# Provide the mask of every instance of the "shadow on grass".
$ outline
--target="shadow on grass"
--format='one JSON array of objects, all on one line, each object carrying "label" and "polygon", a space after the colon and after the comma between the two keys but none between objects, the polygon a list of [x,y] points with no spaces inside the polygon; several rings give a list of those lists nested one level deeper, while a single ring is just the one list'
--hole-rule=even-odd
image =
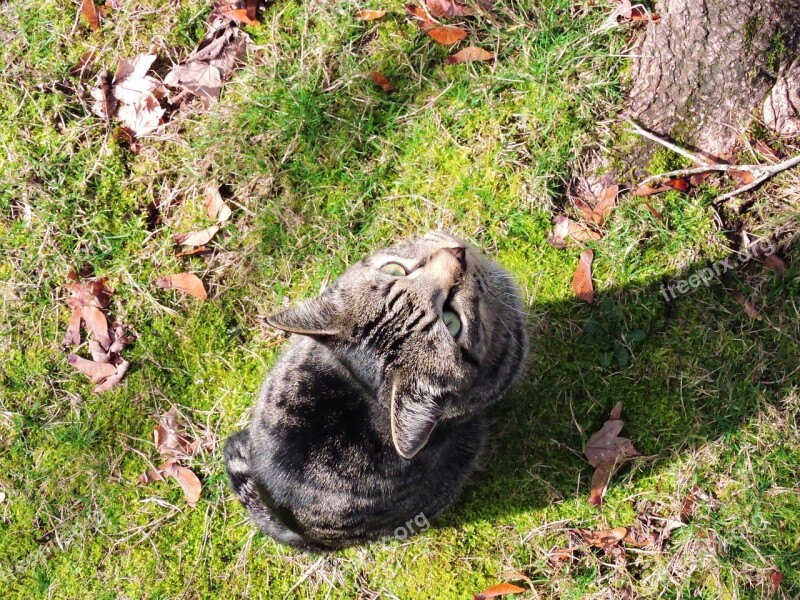
[{"label": "shadow on grass", "polygon": [[[644,457],[637,459],[635,478],[658,474],[679,452],[692,450],[735,432],[767,404],[780,404],[800,361],[800,346],[786,331],[800,328],[794,303],[800,296],[796,267],[782,278],[753,263],[722,282],[716,280],[668,303],[658,283],[603,292],[591,307],[572,302],[531,305],[531,355],[527,377],[490,414],[492,436],[483,469],[476,473],[461,499],[441,516],[437,524],[441,527],[456,527],[478,520],[501,520],[563,500],[587,502],[593,469],[581,454],[587,438],[602,426],[615,402],[623,401],[624,436],[630,438]],[[764,272],[763,298],[783,299],[763,309],[763,321],[753,320],[731,297],[729,289],[744,289],[745,275]],[[612,480],[611,488],[632,468],[626,464]],[[699,265],[684,272],[683,278],[705,266]]]}]

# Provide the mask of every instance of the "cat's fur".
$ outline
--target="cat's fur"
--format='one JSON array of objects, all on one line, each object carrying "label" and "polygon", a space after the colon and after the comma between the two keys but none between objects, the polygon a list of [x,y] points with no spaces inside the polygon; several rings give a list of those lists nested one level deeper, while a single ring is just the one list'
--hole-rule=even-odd
[{"label": "cat's fur", "polygon": [[[421,514],[431,520],[453,501],[475,467],[485,438],[483,413],[519,377],[525,363],[528,343],[520,294],[510,275],[459,239],[437,232],[381,251],[351,267],[316,299],[267,318],[274,327],[297,334],[267,377],[259,393],[251,425],[226,441],[225,462],[231,485],[255,522],[276,541],[308,549],[334,549],[389,535],[395,528]],[[455,338],[443,321],[443,309],[459,315],[462,329]],[[380,269],[397,270],[399,263],[409,274],[394,277]]]}]

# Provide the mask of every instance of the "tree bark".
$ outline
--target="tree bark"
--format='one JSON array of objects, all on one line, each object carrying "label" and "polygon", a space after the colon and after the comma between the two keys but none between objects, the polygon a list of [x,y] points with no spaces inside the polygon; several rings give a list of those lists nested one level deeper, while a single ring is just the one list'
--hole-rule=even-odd
[{"label": "tree bark", "polygon": [[800,0],[658,0],[655,10],[661,17],[658,22],[649,24],[643,44],[636,54],[629,108],[632,114],[643,126],[664,137],[671,137],[686,147],[715,158],[728,158],[754,116],[783,135],[798,136],[800,131]]}]

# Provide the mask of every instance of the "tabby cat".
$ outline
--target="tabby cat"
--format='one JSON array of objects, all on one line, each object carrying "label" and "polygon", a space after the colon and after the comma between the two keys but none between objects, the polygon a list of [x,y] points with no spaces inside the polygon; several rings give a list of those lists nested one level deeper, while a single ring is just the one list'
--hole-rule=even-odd
[{"label": "tabby cat", "polygon": [[225,465],[231,485],[255,522],[274,540],[304,549],[331,550],[391,535],[394,530],[417,517],[433,518],[454,500],[478,462],[485,434],[484,413],[519,376],[525,365],[528,342],[519,290],[510,275],[459,238],[437,232],[387,248],[353,266],[315,299],[267,318],[269,325],[295,335],[261,387],[250,427],[230,437],[225,446]]}]

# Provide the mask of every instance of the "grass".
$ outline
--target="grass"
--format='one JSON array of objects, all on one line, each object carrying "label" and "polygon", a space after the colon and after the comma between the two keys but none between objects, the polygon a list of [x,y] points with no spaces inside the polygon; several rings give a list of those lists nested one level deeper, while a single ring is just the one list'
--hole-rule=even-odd
[{"label": "grass", "polygon": [[[209,6],[200,1],[123,3],[95,34],[86,28],[72,2],[4,3],[0,9],[0,140],[0,208],[0,572],[6,597],[469,598],[511,569],[526,573],[534,586],[525,597],[550,597],[788,598],[800,595],[800,431],[796,418],[800,407],[800,273],[795,263],[782,278],[752,262],[667,304],[658,286],[684,278],[729,253],[726,233],[715,228],[710,187],[688,197],[672,192],[650,199],[663,218],[661,223],[634,197],[625,195],[594,251],[598,302],[589,307],[574,300],[570,284],[580,249],[555,250],[545,242],[552,213],[566,205],[570,180],[583,157],[618,143],[614,117],[624,103],[626,62],[618,57],[627,32],[590,36],[608,12],[601,6],[556,0],[510,3],[468,40],[499,51],[496,65],[443,66],[448,50],[431,42],[402,16],[402,3],[368,4],[391,12],[376,24],[355,21],[353,3],[280,1],[271,5],[251,32],[256,48],[213,108],[179,113],[136,154],[88,109],[88,84],[67,73],[86,49],[100,49],[99,69],[144,50],[159,53],[161,75],[202,37]],[[225,482],[219,449],[188,462],[205,484],[198,507],[188,508],[175,481],[138,486],[137,477],[159,459],[151,440],[156,418],[174,403],[197,424],[225,437],[246,423],[258,384],[284,342],[262,322],[275,308],[312,295],[354,260],[390,242],[440,225],[471,239],[516,274],[528,302],[533,350],[526,379],[493,414],[492,450],[462,499],[424,535],[320,557],[295,553],[254,532]],[[86,264],[116,290],[109,312],[129,326],[137,341],[123,353],[132,366],[120,386],[101,397],[68,364],[60,343],[69,317],[64,286],[69,269]],[[625,567],[592,552],[557,568],[548,561],[549,550],[568,545],[567,528],[628,525],[640,511],[676,515],[694,484],[718,497],[719,507],[701,505],[691,524],[675,532],[661,553],[628,549]],[[601,511],[587,504],[591,469],[581,457],[582,446],[621,399],[626,432],[643,455],[615,475]],[[225,185],[235,216],[213,242],[214,256],[176,258],[171,235],[203,224],[202,189],[211,180]],[[799,180],[787,172],[754,198],[747,230],[788,239],[797,229]],[[198,273],[210,290],[206,303],[154,287],[156,277],[185,270]],[[756,304],[764,319],[753,321],[725,290],[739,289]],[[398,91],[384,95],[363,74],[377,69],[390,78]],[[659,152],[651,168],[675,163],[676,157]],[[777,592],[770,581],[775,569],[785,576]],[[148,222],[148,204],[159,208],[158,223]]]}]

